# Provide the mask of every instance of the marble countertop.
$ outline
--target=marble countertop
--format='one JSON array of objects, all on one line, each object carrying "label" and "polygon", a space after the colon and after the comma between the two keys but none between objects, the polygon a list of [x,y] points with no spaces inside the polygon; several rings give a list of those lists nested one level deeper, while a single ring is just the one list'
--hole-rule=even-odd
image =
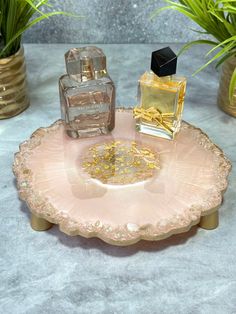
[{"label": "marble countertop", "polygon": [[[219,75],[212,66],[193,78],[191,74],[202,64],[205,47],[197,47],[179,58],[178,73],[188,77],[188,85],[184,116],[185,120],[201,128],[218,145],[222,148],[232,163],[233,167],[223,205],[220,209],[220,225],[216,230],[208,231],[194,227],[190,231],[159,242],[141,242],[129,247],[114,247],[104,243],[98,239],[85,239],[81,237],[70,237],[60,232],[56,226],[46,232],[39,233],[32,230],[29,223],[29,213],[26,205],[18,199],[15,180],[11,170],[14,154],[18,149],[19,144],[29,137],[34,130],[42,126],[48,126],[60,117],[58,90],[58,79],[65,71],[63,54],[71,47],[76,45],[57,44],[53,45],[26,44],[25,48],[31,104],[28,110],[16,117],[0,121],[0,167],[1,171],[0,186],[0,313],[48,313],[152,313],[231,314],[236,313],[236,192],[236,173],[235,169],[236,157],[236,120],[218,109],[216,102]],[[117,106],[133,106],[136,102],[137,81],[140,75],[149,68],[151,52],[161,45],[115,45],[99,45],[107,55],[109,72],[117,87]],[[178,52],[180,45],[172,44],[172,48]]]}]

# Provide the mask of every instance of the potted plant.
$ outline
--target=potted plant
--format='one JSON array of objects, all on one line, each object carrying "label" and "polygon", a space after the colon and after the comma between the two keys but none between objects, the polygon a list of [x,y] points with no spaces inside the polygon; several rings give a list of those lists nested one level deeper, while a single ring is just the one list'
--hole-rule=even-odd
[{"label": "potted plant", "polygon": [[[21,37],[24,32],[35,24],[46,18],[56,15],[62,14],[71,16],[71,14],[63,12],[54,12],[44,13],[40,11],[40,7],[48,5],[48,0],[0,0],[0,119],[8,118],[17,115],[29,106],[29,101],[26,84],[26,71],[23,47],[21,43]],[[37,13],[38,15],[33,20],[32,18]]]},{"label": "potted plant", "polygon": [[212,40],[205,40],[205,39],[193,41],[184,45],[180,52],[180,53],[193,46],[199,44],[208,44],[214,46],[206,55],[211,57],[209,61],[194,73],[199,72],[216,60],[216,68],[223,64],[218,97],[218,106],[227,113],[235,117],[236,117],[236,0],[179,0],[176,2],[168,0],[164,0],[168,5],[160,9],[158,9],[153,13],[153,17],[160,13],[162,11],[168,9],[175,10],[183,14],[196,23],[205,30],[202,32],[196,31],[199,33],[210,35],[215,38]]}]

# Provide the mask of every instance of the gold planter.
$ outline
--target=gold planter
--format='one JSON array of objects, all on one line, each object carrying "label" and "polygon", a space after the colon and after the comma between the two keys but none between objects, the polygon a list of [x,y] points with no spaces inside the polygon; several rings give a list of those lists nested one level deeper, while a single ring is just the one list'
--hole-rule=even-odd
[{"label": "gold planter", "polygon": [[222,71],[221,75],[219,88],[218,95],[218,106],[225,112],[230,115],[234,117],[236,117],[236,90],[235,88],[234,93],[232,101],[229,100],[229,86],[231,78],[231,77],[236,66],[236,57],[233,57],[224,62],[224,63],[222,67]]},{"label": "gold planter", "polygon": [[25,65],[24,50],[22,46],[19,51],[15,54],[9,57],[0,59],[0,119],[9,118],[18,114],[25,110],[29,105],[29,100],[27,92],[26,75],[26,67]]}]

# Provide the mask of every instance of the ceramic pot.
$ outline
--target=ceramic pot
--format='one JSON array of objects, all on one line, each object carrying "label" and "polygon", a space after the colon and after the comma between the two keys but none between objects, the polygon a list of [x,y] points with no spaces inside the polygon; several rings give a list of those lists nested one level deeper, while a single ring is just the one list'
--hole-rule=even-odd
[{"label": "ceramic pot", "polygon": [[24,50],[22,46],[17,53],[9,57],[0,59],[0,119],[10,118],[20,113],[26,109],[29,105],[29,100],[27,92],[26,73],[26,67],[25,65]]},{"label": "ceramic pot", "polygon": [[229,96],[229,87],[231,78],[234,70],[236,66],[236,57],[234,57],[227,60],[223,63],[221,75],[219,88],[218,95],[218,106],[225,112],[230,115],[234,117],[236,117],[236,90],[235,88],[234,93],[232,101],[230,101]]}]

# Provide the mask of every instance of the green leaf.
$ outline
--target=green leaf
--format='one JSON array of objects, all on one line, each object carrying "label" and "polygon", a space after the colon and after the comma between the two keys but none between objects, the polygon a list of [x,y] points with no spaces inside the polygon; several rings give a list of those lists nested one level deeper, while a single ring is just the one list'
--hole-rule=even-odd
[{"label": "green leaf", "polygon": [[178,53],[178,55],[182,54],[185,51],[191,48],[192,46],[200,44],[214,45],[215,46],[219,44],[216,42],[215,42],[208,40],[195,40],[197,41],[193,41],[188,43],[184,45]]},{"label": "green leaf", "polygon": [[[207,56],[214,53],[216,54],[194,73],[194,75],[201,71],[213,62],[217,62],[215,67],[219,66],[229,58],[236,55],[236,0],[178,0],[174,1],[170,0],[163,0],[168,5],[153,11],[152,18],[156,16],[161,12],[167,10],[172,10],[176,11],[190,19],[201,27],[204,31],[196,31],[201,34],[211,34],[216,39],[210,40],[201,39],[186,44],[182,47],[179,53],[180,54],[195,45],[202,44],[206,44],[214,46],[207,54]],[[234,72],[231,82],[230,96],[232,99],[232,94],[236,84],[236,73]]]},{"label": "green leaf", "polygon": [[[36,11],[40,14],[42,15],[46,15],[38,9],[39,6],[34,4],[33,1],[29,0],[23,0],[25,1]],[[42,2],[43,5],[46,1],[44,0],[40,2]]]},{"label": "green leaf", "polygon": [[[47,0],[0,0],[0,31],[1,37],[0,58],[7,57],[17,52],[20,46],[22,34],[28,29],[46,18],[56,15],[63,15],[71,17],[81,18],[84,16],[69,13],[65,12],[54,12],[44,13],[39,9],[43,6],[51,7]],[[36,14],[36,16],[32,21],[32,17]]]},{"label": "green leaf", "polygon": [[233,36],[220,43],[209,51],[207,54],[207,56],[211,54],[213,52],[219,48],[222,48],[222,46],[225,47],[231,42],[233,42],[235,45],[236,36]]},{"label": "green leaf", "polygon": [[6,41],[8,41],[10,37],[14,34],[15,24],[11,22],[14,21],[16,17],[17,7],[15,1],[16,0],[8,0],[8,12],[6,24],[7,34]]},{"label": "green leaf", "polygon": [[190,30],[196,33],[205,35],[209,35],[209,33],[205,31],[195,30],[197,29],[190,28]]},{"label": "green leaf", "polygon": [[206,64],[201,67],[196,71],[195,71],[193,75],[195,75],[204,69],[213,62],[220,58],[226,53],[227,53],[228,49],[229,51],[230,49],[233,44],[231,43],[227,44],[230,46],[225,47],[218,52],[214,57],[209,60]]},{"label": "green leaf", "polygon": [[19,30],[8,42],[2,50],[0,54],[0,58],[2,55],[9,46],[21,35],[28,29],[39,22],[45,19],[46,18],[57,15],[63,15],[75,17],[80,17],[77,15],[73,15],[75,14],[68,13],[61,11],[56,11],[58,12],[54,12],[48,13],[44,15],[37,18],[30,22]]},{"label": "green leaf", "polygon": [[231,57],[235,55],[236,55],[236,51],[232,51],[234,52],[230,52],[224,55],[226,56],[223,57],[217,62],[216,67],[217,68],[227,60]]},{"label": "green leaf", "polygon": [[[182,0],[176,1],[165,0],[164,2],[168,4],[168,6],[158,9],[152,13],[152,18],[164,10],[169,9],[177,11],[186,16],[192,20],[204,29],[207,33],[211,34],[219,41],[223,41],[231,36],[236,34],[236,28],[234,23],[236,15],[236,8],[235,1],[231,1],[199,0]],[[232,14],[229,22],[227,18],[227,13],[229,10]]]}]

